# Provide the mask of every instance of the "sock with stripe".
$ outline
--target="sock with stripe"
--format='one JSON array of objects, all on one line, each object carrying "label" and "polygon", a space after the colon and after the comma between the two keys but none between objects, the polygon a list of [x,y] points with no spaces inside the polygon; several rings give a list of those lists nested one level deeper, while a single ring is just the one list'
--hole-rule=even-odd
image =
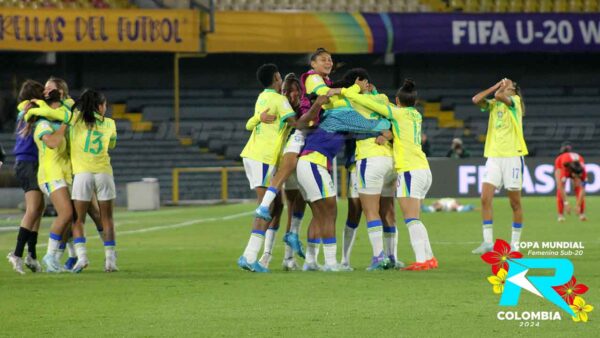
[{"label": "sock with stripe", "polygon": [[66,248],[66,242],[63,242],[61,241],[58,246],[58,247],[55,251],[55,256],[58,261],[60,261],[61,260]]},{"label": "sock with stripe", "polygon": [[342,258],[341,263],[345,265],[350,265],[350,257],[353,245],[355,240],[358,224],[353,223],[346,220],[346,225],[344,229],[343,238],[343,247]]},{"label": "sock with stripe", "polygon": [[388,226],[383,226],[384,245],[385,253],[386,257],[392,257],[395,259],[397,255],[397,241],[398,235],[396,225]]},{"label": "sock with stripe", "polygon": [[252,230],[252,232],[246,248],[243,254],[249,264],[255,263],[257,259],[258,253],[262,247],[265,236],[265,232],[260,230]]},{"label": "sock with stripe", "polygon": [[112,240],[113,241],[104,241],[105,258],[108,259],[114,259],[116,254],[115,255],[116,249],[116,241]]},{"label": "sock with stripe", "polygon": [[260,262],[264,267],[268,267],[272,257],[272,253],[275,242],[276,234],[279,228],[279,225],[277,225],[267,229],[265,236],[264,249],[262,257],[260,258]]},{"label": "sock with stripe", "polygon": [[[61,243],[61,239],[62,239],[61,235],[53,234],[55,233],[50,232],[47,250],[47,254],[56,256],[58,251],[62,249],[58,248],[65,243]],[[64,252],[64,248],[63,247],[62,252]]]},{"label": "sock with stripe", "polygon": [[413,218],[411,219],[406,219],[405,222],[409,232],[409,235],[412,247],[415,254],[415,259],[417,263],[422,263],[432,258],[433,256],[430,245],[427,231],[423,223],[418,219]]},{"label": "sock with stripe", "polygon": [[320,239],[310,239],[310,237],[307,241],[307,244],[305,256],[306,256],[305,261],[306,264],[310,264],[317,263],[317,259],[320,243]]},{"label": "sock with stripe", "polygon": [[334,237],[330,238],[325,238],[322,240],[324,249],[325,263],[327,265],[332,267],[337,265],[337,246],[336,239],[337,238]]},{"label": "sock with stripe", "polygon": [[521,235],[522,231],[522,223],[519,223],[513,222],[512,226],[511,243],[511,249],[514,250],[518,251],[517,244],[520,240]]},{"label": "sock with stripe", "polygon": [[367,226],[369,238],[372,246],[373,256],[379,256],[383,251],[383,229],[381,220],[373,220],[367,222]]},{"label": "sock with stripe", "polygon": [[266,192],[261,202],[260,206],[263,207],[269,208],[271,204],[274,200],[276,197],[278,192],[277,188],[273,187],[269,187]]},{"label": "sock with stripe", "polygon": [[86,238],[84,237],[77,237],[79,238],[74,238],[73,241],[72,245],[74,246],[74,249],[76,256],[78,259],[87,258],[87,252],[85,244],[86,242]]},{"label": "sock with stripe", "polygon": [[482,225],[483,231],[483,235],[484,243],[489,243],[489,244],[493,243],[493,220],[484,220]]}]

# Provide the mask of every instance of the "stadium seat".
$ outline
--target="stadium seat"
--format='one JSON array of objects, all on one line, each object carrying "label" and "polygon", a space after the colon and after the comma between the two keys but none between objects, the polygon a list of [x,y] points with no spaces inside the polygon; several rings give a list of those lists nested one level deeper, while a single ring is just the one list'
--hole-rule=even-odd
[{"label": "stadium seat", "polygon": [[508,12],[515,13],[520,13],[524,11],[524,1],[522,0],[514,0],[509,2],[508,11]]},{"label": "stadium seat", "polygon": [[583,10],[583,1],[581,0],[569,0],[568,7],[568,11],[571,12],[582,12]]},{"label": "stadium seat", "polygon": [[600,1],[596,0],[584,0],[584,6],[583,4],[584,9],[582,9],[586,12],[596,12],[600,10],[600,5],[599,7]]},{"label": "stadium seat", "polygon": [[524,0],[524,12],[529,13],[539,12],[539,4],[538,0]]},{"label": "stadium seat", "polygon": [[554,0],[553,2],[552,11],[555,12],[561,13],[563,12],[567,12],[568,9],[567,0]]},{"label": "stadium seat", "polygon": [[509,2],[501,0],[495,0],[493,4],[493,12],[497,13],[501,13],[508,12],[509,8]]}]

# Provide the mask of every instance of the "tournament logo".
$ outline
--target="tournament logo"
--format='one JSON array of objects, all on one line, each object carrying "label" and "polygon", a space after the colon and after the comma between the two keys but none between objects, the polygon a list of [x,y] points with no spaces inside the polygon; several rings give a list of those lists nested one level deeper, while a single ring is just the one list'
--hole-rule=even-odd
[{"label": "tournament logo", "polygon": [[[493,275],[486,278],[492,286],[493,293],[501,296],[499,302],[499,306],[516,307],[523,289],[537,296],[545,299],[569,315],[574,322],[587,322],[589,313],[593,311],[593,305],[587,304],[582,295],[588,291],[588,287],[584,284],[578,284],[574,274],[574,268],[571,260],[564,258],[524,258],[519,251],[512,251],[511,247],[506,241],[499,239],[495,242],[493,250],[480,256],[484,262],[491,265]],[[511,311],[499,311],[498,320],[524,320],[528,321],[551,320],[561,320],[560,311],[515,312]],[[554,275],[535,275],[535,269],[554,270]]]}]

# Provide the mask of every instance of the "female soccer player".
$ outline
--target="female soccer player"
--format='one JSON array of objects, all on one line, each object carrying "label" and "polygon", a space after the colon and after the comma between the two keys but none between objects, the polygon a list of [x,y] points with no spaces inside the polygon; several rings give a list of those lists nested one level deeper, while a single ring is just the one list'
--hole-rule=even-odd
[{"label": "female soccer player", "polygon": [[16,142],[12,153],[16,156],[15,172],[25,194],[25,212],[19,230],[15,250],[9,253],[7,258],[16,272],[24,275],[22,254],[26,243],[28,247],[28,254],[24,263],[33,272],[42,272],[41,265],[37,259],[36,247],[39,227],[44,208],[44,199],[37,182],[38,160],[38,151],[31,134],[25,136],[21,133],[27,125],[24,119],[25,111],[31,107],[30,100],[35,99],[43,99],[44,88],[42,84],[32,80],[26,80],[21,87],[18,98],[20,103],[18,107],[20,112],[17,119]]},{"label": "female soccer player", "polygon": [[396,95],[396,106],[381,103],[365,95],[361,95],[356,86],[342,89],[341,94],[350,100],[371,110],[383,116],[391,119],[394,139],[393,144],[393,150],[394,166],[397,173],[397,185],[396,196],[400,205],[409,234],[411,242],[417,261],[404,269],[406,270],[426,270],[437,268],[438,263],[434,256],[430,245],[427,231],[420,219],[421,203],[430,187],[432,179],[427,159],[421,148],[421,132],[422,116],[414,107],[417,96],[414,82],[407,79]]},{"label": "female soccer player", "polygon": [[[524,166],[524,158],[528,153],[523,134],[523,123],[524,107],[519,86],[511,80],[505,78],[489,88],[479,93],[472,98],[473,103],[479,106],[481,110],[489,112],[489,119],[484,154],[487,159],[481,195],[483,227],[483,243],[471,252],[475,254],[482,254],[493,249],[493,218],[492,203],[494,195],[496,189],[506,188],[513,214],[511,245],[517,251],[515,244],[520,241],[523,222],[523,213],[521,205],[521,194]],[[494,99],[485,99],[493,93]]]},{"label": "female soccer player", "polygon": [[86,254],[84,227],[86,213],[95,192],[99,204],[101,224],[104,230],[105,272],[112,272],[117,271],[115,247],[116,247],[113,216],[113,203],[116,196],[116,192],[112,169],[108,152],[115,147],[117,134],[114,120],[104,116],[107,108],[107,101],[104,95],[94,90],[86,90],[75,103],[73,107],[75,112],[73,125],[70,132],[71,150],[71,160],[74,175],[72,196],[77,216],[72,230],[78,259],[73,271],[80,271],[88,265],[87,252]]},{"label": "female soccer player", "polygon": [[560,150],[561,154],[555,159],[555,177],[557,189],[556,198],[557,198],[558,222],[565,222],[564,212],[565,208],[568,215],[571,210],[567,197],[565,184],[570,178],[576,199],[577,213],[581,221],[586,221],[585,210],[585,185],[587,182],[587,173],[585,166],[584,158],[580,154],[573,152],[571,144],[567,142],[562,145]]}]

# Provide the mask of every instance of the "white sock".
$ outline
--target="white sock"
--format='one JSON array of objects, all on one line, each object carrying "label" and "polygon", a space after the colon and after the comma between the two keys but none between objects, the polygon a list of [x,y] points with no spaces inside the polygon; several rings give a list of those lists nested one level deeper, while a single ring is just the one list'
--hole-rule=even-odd
[{"label": "white sock", "polygon": [[306,264],[310,264],[317,263],[317,258],[320,244],[320,240],[318,239],[308,239],[307,244],[307,246],[305,256],[306,256],[305,261]]},{"label": "white sock", "polygon": [[67,241],[66,246],[68,253],[69,257],[78,257],[78,255],[77,255],[73,241],[73,239],[69,239],[69,241]]},{"label": "white sock", "polygon": [[522,224],[520,223],[513,223],[511,239],[511,249],[517,251],[518,251],[517,243],[520,242],[520,239],[522,231]]},{"label": "white sock", "polygon": [[116,257],[115,246],[106,246],[104,247],[105,253],[105,258],[108,259],[115,259]]},{"label": "white sock", "polygon": [[300,213],[293,213],[292,216],[291,224],[290,228],[290,232],[298,234],[299,233],[303,217],[303,213],[299,212]]},{"label": "white sock", "polygon": [[336,239],[334,236],[333,238],[329,238],[323,239],[324,252],[325,260],[325,264],[329,266],[336,266],[337,264],[337,248]]},{"label": "white sock", "polygon": [[397,255],[397,230],[395,225],[389,227],[383,227],[384,244],[385,254],[388,257],[393,256],[395,259]]},{"label": "white sock", "polygon": [[252,232],[246,248],[243,254],[249,264],[256,262],[258,253],[262,247],[265,235],[265,232],[258,230],[253,230]]},{"label": "white sock", "polygon": [[85,237],[82,237],[74,239],[74,250],[78,259],[87,258],[87,252],[85,244]]},{"label": "white sock", "polygon": [[56,257],[56,254],[59,249],[60,244],[60,240],[52,239],[54,238],[49,238],[49,240],[47,250],[47,254],[50,255],[55,255]]},{"label": "white sock", "polygon": [[427,232],[423,224],[420,220],[416,219],[412,219],[406,223],[409,233],[410,240],[415,254],[416,262],[422,263],[431,258],[432,253],[427,251],[431,251]]},{"label": "white sock", "polygon": [[342,264],[350,265],[350,257],[352,249],[355,240],[356,234],[356,230],[359,224],[354,224],[346,221],[346,225],[344,229],[343,238]]},{"label": "white sock", "polygon": [[272,257],[272,253],[275,242],[276,235],[278,228],[279,227],[275,228],[271,228],[267,229],[265,237],[263,254],[260,260],[260,262],[264,267],[268,267]]},{"label": "white sock", "polygon": [[292,259],[294,254],[293,250],[289,245],[285,244],[284,260],[285,259]]},{"label": "white sock", "polygon": [[316,246],[315,251],[315,263],[318,264],[319,264],[319,256],[321,245],[320,241],[322,240],[318,238],[319,242]]},{"label": "white sock", "polygon": [[464,210],[465,206],[461,205],[459,205],[456,210],[458,212],[462,212]]},{"label": "white sock", "polygon": [[372,246],[373,252],[373,256],[379,256],[383,251],[383,229],[381,220],[374,220],[372,221],[368,221],[367,224],[369,238]]},{"label": "white sock", "polygon": [[269,187],[266,192],[261,202],[260,206],[269,208],[271,204],[274,200],[277,195],[278,192],[276,188],[274,187]]},{"label": "white sock", "polygon": [[483,223],[483,235],[484,243],[493,243],[493,224],[491,220],[487,221],[488,220],[484,220]]}]

